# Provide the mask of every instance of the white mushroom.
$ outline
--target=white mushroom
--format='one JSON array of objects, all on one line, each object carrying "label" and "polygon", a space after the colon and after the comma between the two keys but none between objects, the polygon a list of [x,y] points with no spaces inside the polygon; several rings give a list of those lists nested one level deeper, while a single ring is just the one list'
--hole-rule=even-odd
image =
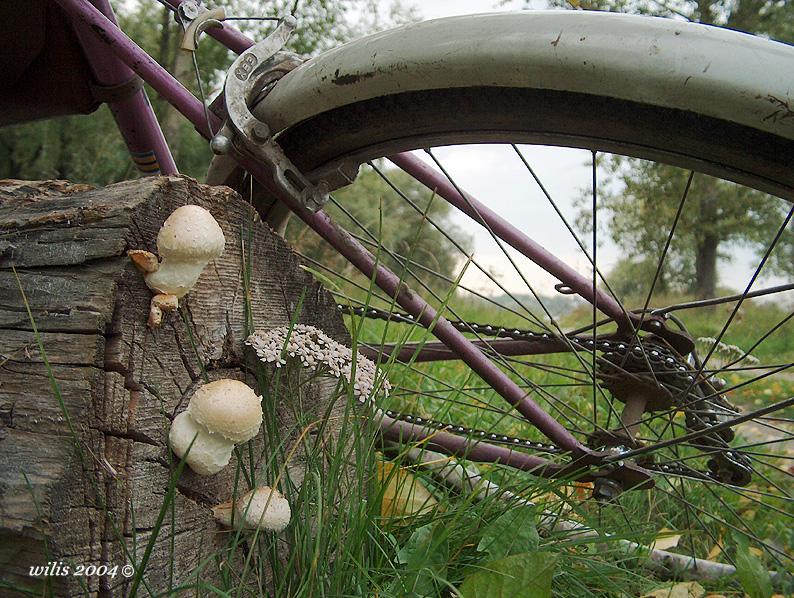
[{"label": "white mushroom", "polygon": [[153,328],[158,327],[162,320],[163,312],[175,310],[178,306],[178,299],[190,292],[207,264],[221,255],[225,245],[225,238],[220,227],[208,210],[196,205],[186,205],[178,208],[165,220],[158,234],[157,245],[160,261],[150,252],[143,250],[129,250],[128,254],[138,268],[144,273],[146,284],[155,294],[150,307],[149,326]]},{"label": "white mushroom", "polygon": [[248,441],[258,433],[262,422],[261,398],[247,385],[237,380],[223,379],[202,385],[191,399],[186,410],[174,418],[169,434],[169,445],[180,459],[187,454],[186,463],[198,475],[213,475],[228,464],[235,444]]},{"label": "white mushroom", "polygon": [[291,513],[289,503],[278,490],[265,486],[248,492],[235,502],[229,501],[213,507],[213,515],[223,526],[232,527],[232,518],[234,518],[234,525],[243,529],[258,529],[279,532],[286,528],[290,521]]}]

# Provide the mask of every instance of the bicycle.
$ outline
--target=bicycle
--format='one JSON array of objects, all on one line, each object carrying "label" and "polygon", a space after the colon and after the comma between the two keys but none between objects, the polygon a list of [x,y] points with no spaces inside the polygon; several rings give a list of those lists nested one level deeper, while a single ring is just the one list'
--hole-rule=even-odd
[{"label": "bicycle", "polygon": [[[208,109],[118,29],[106,0],[56,0],[71,19],[135,161],[146,170],[169,174],[177,170],[139,84],[144,80],[195,125],[216,153],[207,182],[228,185],[249,195],[267,222],[283,232],[288,214],[295,214],[379,288],[378,304],[339,303],[344,314],[427,328],[439,341],[408,344],[373,343],[361,352],[376,359],[404,362],[409,371],[420,363],[458,358],[544,436],[521,437],[498,432],[499,423],[516,415],[490,405],[483,408],[483,427],[459,425],[440,416],[384,410],[382,427],[386,439],[419,442],[444,453],[521,469],[538,476],[591,483],[594,499],[615,502],[622,493],[654,487],[683,506],[686,515],[710,533],[701,516],[749,536],[765,552],[768,564],[786,571],[793,558],[731,510],[723,517],[691,503],[673,480],[697,481],[725,507],[734,497],[767,506],[790,520],[791,493],[768,472],[790,482],[792,474],[774,463],[776,448],[791,440],[791,396],[742,414],[728,400],[727,393],[790,368],[794,363],[759,366],[760,376],[728,386],[717,378],[741,360],[709,370],[708,363],[745,300],[792,291],[794,283],[753,291],[753,284],[790,223],[794,208],[786,210],[744,292],[738,295],[658,308],[650,306],[664,252],[642,309],[632,310],[623,305],[572,228],[563,220],[592,267],[592,278],[576,271],[459,186],[430,147],[467,143],[506,143],[535,178],[518,144],[560,145],[591,150],[595,178],[597,151],[653,160],[718,177],[791,201],[794,194],[794,124],[785,74],[794,54],[792,47],[726,30],[668,20],[579,12],[500,14],[455,18],[416,24],[353,42],[305,62],[282,49],[296,23],[292,17],[281,18],[271,36],[255,44],[223,23],[223,14],[183,0],[162,1],[178,14],[190,46],[204,31],[240,55],[227,74],[223,97]],[[508,249],[523,255],[557,279],[560,294],[578,295],[592,306],[592,321],[576,329],[563,330],[527,281],[544,314],[540,318],[490,276],[514,302],[508,308],[474,292],[501,315],[487,325],[466,320],[438,295],[439,312],[404,283],[407,275],[423,285],[412,258],[387,251],[364,227],[358,236],[339,227],[324,210],[331,191],[352,183],[367,164],[404,200],[410,202],[375,160],[385,158],[484,229],[519,273]],[[673,311],[735,303],[720,333],[702,358]],[[530,373],[546,370],[584,388],[591,397],[591,414],[582,413],[533,381]],[[781,435],[773,440],[744,442],[732,429],[750,420]],[[569,356],[563,364],[533,362],[530,358],[554,354]],[[791,318],[791,313],[743,353],[745,357]],[[402,276],[383,266],[381,251],[404,268]],[[692,542],[689,569],[706,563]],[[769,492],[747,487],[755,479],[765,480]],[[426,148],[430,165],[410,152]],[[459,393],[472,400],[476,393],[465,388]],[[734,572],[731,566],[721,566],[719,575]],[[686,202],[691,174],[678,213]],[[671,225],[665,252],[676,229]],[[529,397],[531,390],[546,406]]]}]

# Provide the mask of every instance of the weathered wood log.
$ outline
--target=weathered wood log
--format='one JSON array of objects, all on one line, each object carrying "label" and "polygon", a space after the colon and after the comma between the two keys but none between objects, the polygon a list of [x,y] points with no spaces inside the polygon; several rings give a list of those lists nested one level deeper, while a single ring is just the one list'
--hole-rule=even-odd
[{"label": "weathered wood log", "polygon": [[[55,595],[125,595],[131,581],[118,573],[115,577],[30,576],[30,567],[57,561],[69,564],[122,565],[132,560],[124,551],[136,546],[137,559],[148,542],[176,463],[166,444],[170,420],[184,408],[192,392],[205,380],[232,377],[257,385],[244,367],[243,344],[251,320],[261,329],[288,324],[303,296],[300,322],[317,326],[342,343],[348,335],[331,296],[299,266],[299,260],[283,240],[260,221],[255,211],[228,188],[204,186],[183,177],[160,177],[122,183],[99,189],[62,182],[27,183],[15,181],[0,182],[0,563],[1,595],[14,586],[40,592],[49,583]],[[221,225],[226,239],[225,253],[205,269],[197,285],[159,330],[146,327],[151,293],[125,253],[129,248],[156,251],[155,237],[163,221],[176,207],[190,203],[206,207]],[[179,478],[173,516],[166,517],[144,575],[149,588],[158,592],[188,577],[198,564],[224,543],[209,507],[230,498],[235,458],[220,474],[203,478],[187,470]],[[329,407],[329,386],[318,385],[304,407],[312,418],[321,418]],[[286,429],[294,425],[294,409],[272,406]],[[33,332],[35,321],[51,371],[51,378]],[[261,433],[251,454],[260,455]],[[29,304],[32,318],[27,313],[22,291]]]}]

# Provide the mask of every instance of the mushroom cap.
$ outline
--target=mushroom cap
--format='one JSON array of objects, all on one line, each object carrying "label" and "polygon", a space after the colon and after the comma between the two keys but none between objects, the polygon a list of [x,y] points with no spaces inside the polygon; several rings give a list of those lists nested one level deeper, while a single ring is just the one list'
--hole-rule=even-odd
[{"label": "mushroom cap", "polygon": [[240,521],[244,521],[244,527],[253,529],[257,528],[272,531],[279,532],[286,528],[290,521],[291,515],[291,510],[288,502],[278,490],[265,486],[254,489],[238,499],[235,504],[235,518]]},{"label": "mushroom cap", "polygon": [[209,262],[222,254],[225,246],[225,238],[219,225],[209,211],[197,205],[186,205],[178,208],[170,214],[163,224],[158,234],[157,241],[158,252],[161,259],[166,259]]},{"label": "mushroom cap", "polygon": [[186,464],[196,473],[200,475],[212,475],[220,471],[229,463],[234,443],[218,435],[210,434],[186,412],[182,412],[174,418],[169,433],[169,445],[175,454],[181,459],[190,449],[186,459]]},{"label": "mushroom cap", "polygon": [[210,434],[216,434],[236,443],[248,441],[257,434],[262,422],[261,398],[248,386],[242,382],[231,379],[222,379],[202,385],[190,400],[187,410],[197,423],[205,427]]}]

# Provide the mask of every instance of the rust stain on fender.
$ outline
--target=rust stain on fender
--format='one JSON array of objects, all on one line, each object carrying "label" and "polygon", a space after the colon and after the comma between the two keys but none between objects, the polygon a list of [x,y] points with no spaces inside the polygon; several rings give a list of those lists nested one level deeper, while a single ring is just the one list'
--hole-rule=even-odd
[{"label": "rust stain on fender", "polygon": [[375,72],[355,73],[340,75],[339,69],[337,69],[334,74],[332,81],[335,85],[343,86],[344,85],[354,84],[362,80],[370,78],[374,76]]}]

